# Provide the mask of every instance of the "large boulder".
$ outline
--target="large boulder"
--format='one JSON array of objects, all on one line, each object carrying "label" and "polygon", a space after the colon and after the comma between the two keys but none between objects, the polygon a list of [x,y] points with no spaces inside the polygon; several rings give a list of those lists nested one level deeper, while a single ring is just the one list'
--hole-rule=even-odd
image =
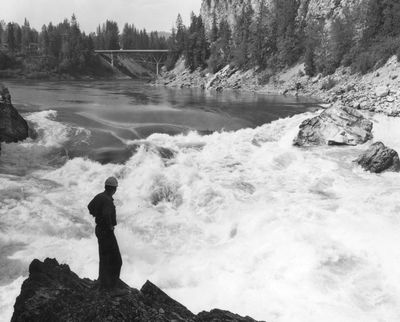
[{"label": "large boulder", "polygon": [[331,145],[355,145],[364,143],[372,138],[372,131],[373,123],[365,118],[361,113],[352,108],[346,107],[332,107],[323,111],[320,115],[304,121],[300,126],[300,130],[297,136],[294,140],[293,144],[297,146],[308,146]]},{"label": "large boulder", "polygon": [[61,265],[54,259],[46,259],[43,263],[35,258],[29,266],[29,277],[23,283],[20,294],[16,300],[12,322],[39,321],[160,321],[183,321],[194,322],[217,321],[244,322],[256,322],[248,317],[242,317],[227,311],[215,310],[195,315],[184,306],[171,298],[151,282],[147,281],[140,291],[120,282],[122,291],[116,292],[106,292],[97,290],[95,282],[88,279],[81,279],[66,265]]},{"label": "large boulder", "polygon": [[399,158],[398,153],[394,150],[385,146],[382,142],[376,142],[370,146],[370,148],[357,158],[355,161],[360,165],[366,170],[375,173],[380,173],[386,171],[400,172],[400,162]]},{"label": "large boulder", "polygon": [[1,85],[0,86],[0,94],[1,98],[0,103],[0,142],[7,142],[5,143],[15,142],[26,139],[28,136],[28,125],[27,123],[13,106],[11,102],[11,97],[8,89]]},{"label": "large boulder", "polygon": [[383,85],[384,86],[378,86],[375,90],[375,95],[378,97],[383,97],[387,96],[390,92],[389,88],[387,86]]}]

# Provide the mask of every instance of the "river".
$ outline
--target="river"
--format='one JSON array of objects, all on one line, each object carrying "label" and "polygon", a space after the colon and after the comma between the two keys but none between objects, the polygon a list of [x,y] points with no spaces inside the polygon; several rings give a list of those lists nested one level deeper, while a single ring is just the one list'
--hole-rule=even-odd
[{"label": "river", "polygon": [[[131,81],[99,82],[7,82],[15,105],[36,130],[37,138],[14,144],[3,145],[0,161],[0,321],[9,320],[29,263],[35,258],[55,257],[82,277],[97,278],[98,257],[93,218],[87,212],[86,205],[94,195],[102,190],[105,178],[112,175],[119,178],[120,186],[115,196],[118,220],[116,232],[123,259],[122,280],[139,289],[147,278],[195,313],[216,307],[263,320],[280,322],[307,321],[400,321],[400,207],[398,174],[390,173],[375,175],[364,172],[352,162],[368,146],[297,149],[291,144],[302,121],[316,114],[315,101],[230,91],[220,93],[189,89],[168,89]],[[400,122],[393,118],[374,116],[374,138],[400,151]]]}]

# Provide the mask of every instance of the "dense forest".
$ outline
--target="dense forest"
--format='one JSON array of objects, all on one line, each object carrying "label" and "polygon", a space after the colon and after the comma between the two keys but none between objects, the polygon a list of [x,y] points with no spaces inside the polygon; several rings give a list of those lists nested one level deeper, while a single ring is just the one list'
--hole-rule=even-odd
[{"label": "dense forest", "polygon": [[109,20],[98,26],[97,31],[89,34],[82,32],[75,16],[56,25],[50,23],[38,31],[32,28],[26,18],[22,26],[16,23],[0,21],[0,71],[0,76],[4,76],[4,70],[20,69],[24,75],[31,75],[36,78],[45,77],[50,73],[76,75],[101,73],[102,69],[99,59],[94,53],[94,49],[171,49],[166,65],[168,69],[173,68],[177,60],[183,56],[187,67],[192,71],[199,68],[215,72],[228,64],[232,64],[242,69],[254,68],[275,71],[301,61],[305,62],[305,70],[308,75],[333,73],[339,65],[351,66],[353,71],[364,73],[382,64],[391,56],[396,54],[400,57],[400,2],[396,0],[366,0],[360,9],[343,8],[341,16],[329,17],[330,23],[318,17],[307,19],[298,19],[300,0],[271,0],[275,9],[271,11],[265,0],[261,0],[260,9],[254,12],[249,0],[245,0],[248,5],[244,5],[233,26],[226,21],[219,21],[214,17],[212,27],[207,31],[201,17],[192,13],[189,26],[184,25],[179,14],[171,36],[167,39],[157,33],[137,29],[133,24],[125,24],[121,32],[117,23]]},{"label": "dense forest", "polygon": [[183,26],[181,16],[177,18],[176,27],[169,42],[169,48],[174,51],[168,63],[168,67],[172,67],[177,58],[184,55],[187,67],[193,70],[207,67],[213,73],[229,63],[244,69],[253,68],[277,70],[299,61],[304,61],[307,75],[314,75],[318,73],[332,74],[339,65],[351,66],[353,71],[365,73],[378,65],[383,63],[391,56],[396,54],[400,57],[400,2],[396,0],[370,0],[365,2],[363,8],[358,8],[352,12],[349,8],[343,8],[343,15],[332,18],[328,29],[326,22],[317,17],[301,21],[297,19],[300,1],[296,0],[273,0],[274,13],[270,11],[263,0],[256,14],[248,0],[232,28],[224,19],[217,24],[215,18],[211,29],[207,34],[201,18],[192,13],[190,27]]},{"label": "dense forest", "polygon": [[[147,33],[145,29],[139,30],[130,24],[125,24],[121,33],[116,22],[108,20],[97,28],[96,33],[85,34],[80,28],[76,18],[73,14],[70,20],[66,19],[57,25],[51,23],[43,26],[40,32],[30,27],[29,22],[26,18],[22,26],[16,23],[0,21],[0,70],[18,69],[25,75],[35,78],[46,77],[51,73],[59,74],[80,75],[84,74],[93,75],[107,72],[101,68],[102,64],[94,53],[94,49],[134,49],[138,48],[145,49],[162,49],[167,48],[167,40],[156,32]],[[2,73],[2,76],[7,76],[7,73]]]}]

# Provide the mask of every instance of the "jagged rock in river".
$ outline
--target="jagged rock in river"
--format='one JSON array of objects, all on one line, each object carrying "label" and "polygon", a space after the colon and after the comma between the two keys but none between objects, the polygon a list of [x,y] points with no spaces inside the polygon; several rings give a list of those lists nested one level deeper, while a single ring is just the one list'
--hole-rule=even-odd
[{"label": "jagged rock in river", "polygon": [[360,165],[366,170],[375,173],[380,173],[386,171],[400,172],[400,162],[399,158],[398,153],[394,150],[385,146],[382,142],[376,142],[370,146],[370,148],[357,158],[355,161]]},{"label": "jagged rock in river", "polygon": [[294,140],[294,145],[299,146],[337,145],[355,145],[364,143],[373,137],[371,131],[372,131],[373,123],[365,118],[362,114],[352,108],[346,107],[332,107],[323,111],[320,115],[304,121],[300,126],[300,130],[297,136]]},{"label": "jagged rock in river", "polygon": [[13,106],[11,102],[11,97],[9,92],[7,88],[0,84],[0,93],[1,97],[0,104],[0,143],[4,142],[8,143],[15,142],[26,139],[29,134],[28,124],[27,123]]},{"label": "jagged rock in river", "polygon": [[255,322],[252,318],[239,316],[227,311],[215,310],[208,312],[201,312],[198,316],[194,314],[181,304],[171,298],[151,282],[147,281],[140,291],[123,284],[124,292],[117,293],[109,292],[99,292],[95,287],[95,282],[88,279],[81,279],[66,265],[61,265],[54,259],[46,259],[43,263],[36,259],[29,266],[29,278],[24,281],[20,294],[16,300],[12,322],[33,321],[169,321],[186,321],[201,322],[210,321]]}]

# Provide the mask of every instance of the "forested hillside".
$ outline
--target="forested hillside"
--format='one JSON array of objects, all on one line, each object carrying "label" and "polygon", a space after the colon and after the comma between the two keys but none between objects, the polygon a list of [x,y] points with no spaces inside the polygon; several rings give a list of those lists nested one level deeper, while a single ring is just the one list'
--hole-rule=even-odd
[{"label": "forested hillside", "polygon": [[156,33],[138,29],[132,24],[125,24],[121,30],[116,22],[109,20],[98,26],[97,31],[87,34],[81,30],[75,16],[60,23],[44,25],[40,31],[31,28],[27,18],[21,26],[14,22],[0,22],[0,76],[14,76],[9,70],[16,70],[25,75],[38,78],[51,74],[85,75],[107,74],[107,70],[94,54],[94,49],[162,49],[169,48],[171,52],[166,63],[168,69],[173,68],[177,60],[183,56],[187,67],[192,71],[199,69],[216,72],[228,64],[244,70],[253,68],[270,71],[271,75],[284,68],[299,62],[305,62],[305,73],[311,76],[320,73],[325,75],[333,73],[340,65],[351,66],[352,71],[364,73],[382,65],[391,56],[400,54],[400,2],[395,0],[217,0],[203,0],[200,15],[192,14],[189,26],[185,26],[179,14],[170,39]]},{"label": "forested hillside", "polygon": [[184,26],[179,15],[170,43],[170,48],[176,52],[169,63],[170,68],[181,54],[186,58],[186,66],[192,70],[208,67],[211,72],[216,72],[229,63],[243,69],[255,68],[270,69],[271,73],[299,62],[305,62],[305,70],[308,75],[333,73],[339,65],[351,66],[353,71],[364,73],[383,64],[392,55],[400,55],[400,2],[396,0],[358,0],[354,1],[340,0],[247,0],[243,1],[233,0],[204,0],[200,17],[192,14],[190,26]]}]

